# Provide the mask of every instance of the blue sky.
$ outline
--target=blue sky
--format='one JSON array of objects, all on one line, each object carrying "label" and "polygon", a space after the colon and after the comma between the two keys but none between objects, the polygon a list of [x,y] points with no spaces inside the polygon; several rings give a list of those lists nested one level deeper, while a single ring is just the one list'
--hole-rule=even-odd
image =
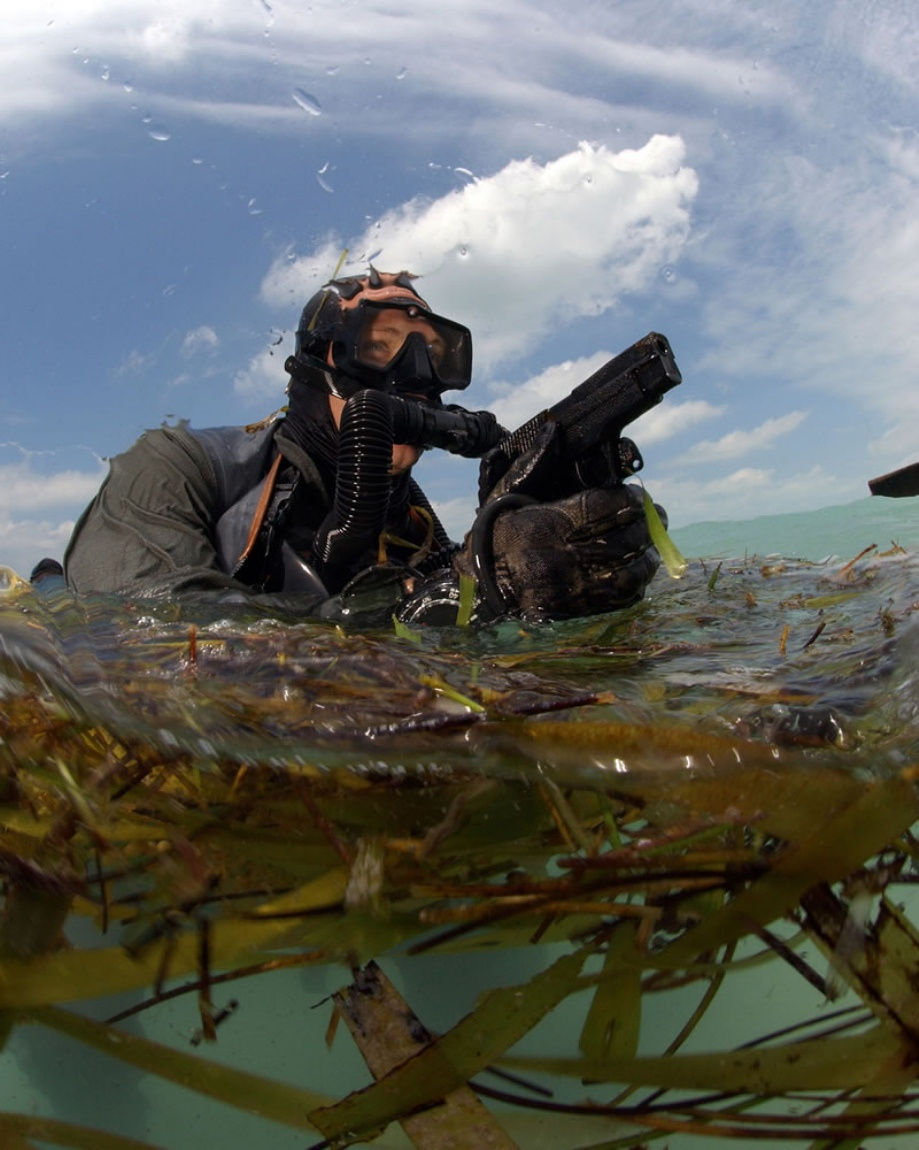
[{"label": "blue sky", "polygon": [[[431,306],[471,326],[476,343],[474,384],[460,399],[515,425],[571,388],[603,361],[652,329],[670,336],[685,383],[632,429],[646,459],[646,485],[677,525],[836,505],[867,495],[866,478],[918,459],[919,357],[919,25],[912,1],[575,0],[566,6],[537,0],[428,0],[421,6],[381,0],[0,0],[0,225],[3,255],[2,380],[0,387],[0,561],[24,573],[43,554],[61,554],[73,522],[105,474],[105,458],[125,449],[144,428],[180,417],[202,426],[248,422],[282,406],[286,379],[282,367],[303,301],[328,277],[346,246],[350,269],[416,270]],[[475,465],[431,452],[418,474],[454,535],[461,535],[474,512]]]}]

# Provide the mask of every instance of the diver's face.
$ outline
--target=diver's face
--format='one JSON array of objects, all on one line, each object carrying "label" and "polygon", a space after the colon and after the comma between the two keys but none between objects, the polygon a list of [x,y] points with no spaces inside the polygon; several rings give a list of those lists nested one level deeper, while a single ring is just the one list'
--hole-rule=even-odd
[{"label": "diver's face", "polygon": [[415,313],[413,309],[388,308],[369,312],[358,339],[356,350],[358,361],[379,367],[386,367],[395,359],[410,334],[421,334],[435,368],[443,360],[444,348],[443,341],[434,328],[421,314]]}]

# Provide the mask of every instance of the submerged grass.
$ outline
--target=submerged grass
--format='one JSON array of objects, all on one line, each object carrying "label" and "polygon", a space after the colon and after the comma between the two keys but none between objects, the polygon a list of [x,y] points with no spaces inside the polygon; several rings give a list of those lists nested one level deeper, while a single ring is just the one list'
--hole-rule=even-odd
[{"label": "submerged grass", "polygon": [[[316,1147],[361,1144],[401,1120],[418,1147],[442,1146],[439,1123],[412,1120],[441,1104],[451,1129],[469,1119],[481,1144],[535,1146],[529,1111],[552,1147],[628,1147],[680,1136],[818,1146],[866,1145],[919,1130],[915,1077],[919,936],[901,897],[919,880],[915,639],[919,568],[910,556],[867,553],[839,570],[792,562],[693,565],[684,583],[663,585],[652,600],[618,616],[550,627],[359,635],[311,622],[182,614],[175,607],[45,599],[10,581],[0,609],[0,864],[5,884],[0,929],[0,1012],[6,1036],[25,1026],[56,1032],[133,1067],[313,1137]],[[398,949],[406,966],[405,1010],[390,998],[371,1017],[397,1029],[359,1040],[369,1065],[389,1044],[403,1053],[373,1071],[378,1082],[337,1099],[313,1092],[306,1069],[286,1083],[126,1031],[125,1019],[185,997],[200,1024],[195,1042],[221,1049],[220,1024],[255,981],[296,965],[341,964],[342,986],[367,990],[366,964]],[[412,1014],[411,959],[509,947],[539,958],[536,972],[512,985],[490,985],[443,1034],[430,1034]],[[815,1010],[778,1034],[754,1032],[713,1050],[711,1030],[733,981],[771,965],[811,989]],[[136,1139],[67,1122],[0,1112],[0,1131],[9,1146],[138,1146]],[[698,993],[662,1034],[650,1026],[657,1000],[694,986]],[[539,1049],[540,1022],[559,1013],[571,1018],[569,1050]],[[850,1011],[836,1024],[819,1004],[845,991]],[[488,1104],[490,1120],[457,1097],[467,1084]]]}]

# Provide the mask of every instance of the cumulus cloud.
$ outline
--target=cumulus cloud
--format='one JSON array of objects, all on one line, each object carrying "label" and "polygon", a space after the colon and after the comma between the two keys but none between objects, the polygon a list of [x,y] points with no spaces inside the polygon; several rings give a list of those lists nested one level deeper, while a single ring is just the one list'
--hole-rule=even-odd
[{"label": "cumulus cloud", "polygon": [[700,441],[680,457],[678,462],[708,463],[740,458],[751,452],[771,446],[778,439],[797,429],[808,416],[808,412],[793,411],[783,416],[768,419],[753,429],[732,431],[715,440]]},{"label": "cumulus cloud", "polygon": [[[663,266],[676,259],[690,232],[690,208],[699,186],[694,171],[685,165],[685,147],[679,137],[656,135],[641,148],[618,151],[582,142],[577,149],[543,165],[531,159],[512,161],[494,175],[477,179],[433,202],[415,199],[388,213],[347,245],[352,252],[379,252],[374,262],[386,268],[408,267],[426,277],[421,291],[430,291],[432,306],[467,323],[475,332],[477,365],[487,374],[512,357],[534,349],[559,326],[579,317],[596,316],[614,307],[624,295],[648,289]],[[315,271],[333,267],[339,243],[331,241],[300,259],[280,258],[262,283],[262,296],[270,305],[290,308],[291,298],[304,299],[321,285]]]}]

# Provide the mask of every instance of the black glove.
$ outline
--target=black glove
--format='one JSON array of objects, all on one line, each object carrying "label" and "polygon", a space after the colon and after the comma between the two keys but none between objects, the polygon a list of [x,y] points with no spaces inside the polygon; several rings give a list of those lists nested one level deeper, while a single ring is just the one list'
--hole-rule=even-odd
[{"label": "black glove", "polygon": [[[555,501],[537,502],[550,489],[551,461],[557,454],[559,442],[550,424],[531,449],[507,468],[482,507],[455,566],[477,577],[481,597],[489,613],[519,615],[532,619],[565,618],[602,613],[637,603],[660,564],[660,557],[649,536],[641,488],[624,483],[602,488],[589,488]],[[667,515],[657,508],[665,525]]]}]

